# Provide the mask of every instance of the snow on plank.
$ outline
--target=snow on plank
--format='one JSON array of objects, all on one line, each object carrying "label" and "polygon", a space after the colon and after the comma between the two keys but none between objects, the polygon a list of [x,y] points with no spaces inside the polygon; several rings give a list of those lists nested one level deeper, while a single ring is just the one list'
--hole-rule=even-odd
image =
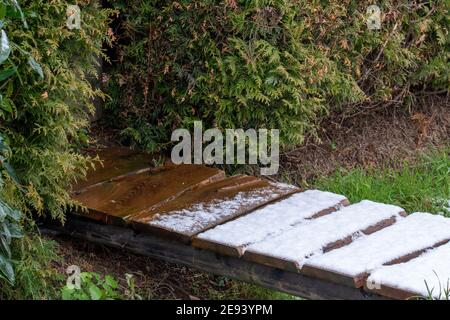
[{"label": "snow on plank", "polygon": [[296,271],[300,269],[307,258],[320,255],[326,252],[350,243],[353,239],[365,234],[369,234],[394,223],[397,219],[401,219],[404,211],[401,207],[364,200],[359,203],[351,205],[331,214],[324,216],[296,226],[275,237],[268,237],[263,241],[250,245],[245,252],[244,257],[245,259],[275,267]]},{"label": "snow on plank", "polygon": [[450,219],[425,213],[414,213],[391,226],[365,237],[361,238],[346,246],[307,261],[301,272],[306,274],[352,286],[362,287],[371,271],[384,265],[393,264],[407,261],[417,256],[425,250],[442,244],[450,240]]},{"label": "snow on plank", "polygon": [[192,190],[186,193],[175,201],[169,202],[164,206],[157,208],[158,214],[145,212],[130,218],[136,228],[158,232],[166,236],[171,236],[188,243],[193,236],[234,218],[252,211],[262,206],[300,191],[296,186],[279,183],[275,183],[249,176],[237,176]]},{"label": "snow on plank", "polygon": [[156,168],[153,170],[130,175],[123,175],[89,187],[77,192],[73,195],[73,199],[81,203],[89,209],[89,213],[87,217],[109,223],[124,223],[130,216],[160,205],[172,200],[191,189],[226,178],[224,172],[220,170],[196,165],[172,165],[174,164]]},{"label": "snow on plank", "polygon": [[240,256],[244,253],[246,246],[263,240],[268,237],[281,233],[295,225],[303,222],[308,219],[324,215],[337,210],[343,206],[348,205],[348,201],[344,196],[316,190],[309,190],[304,192],[295,194],[285,199],[262,208],[240,218],[218,226],[199,235],[192,240],[194,246],[215,251],[224,254],[236,256]]},{"label": "snow on plank", "polygon": [[406,299],[414,297],[432,297],[435,299],[447,299],[447,295],[450,291],[450,243],[427,251],[418,257],[407,262],[403,263],[380,267],[372,272],[367,281],[369,289],[385,296],[396,299]]}]

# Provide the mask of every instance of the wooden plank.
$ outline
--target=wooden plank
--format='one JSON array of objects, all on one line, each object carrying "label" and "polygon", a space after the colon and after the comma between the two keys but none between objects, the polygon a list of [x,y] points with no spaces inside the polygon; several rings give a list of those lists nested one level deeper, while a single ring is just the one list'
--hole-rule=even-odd
[{"label": "wooden plank", "polygon": [[356,238],[363,234],[369,234],[394,223],[404,215],[404,210],[399,207],[365,200],[357,204],[351,205],[333,213],[293,227],[276,236],[272,236],[268,237],[262,241],[250,245],[245,252],[244,259],[275,267],[281,268],[293,271],[300,270],[306,259],[313,257],[349,244]]},{"label": "wooden plank", "polygon": [[432,297],[435,299],[447,299],[450,292],[450,244],[448,243],[434,249],[430,249],[419,256],[407,262],[383,266],[372,271],[367,280],[366,286],[367,290],[380,293],[386,296],[396,299],[407,299],[421,297]]},{"label": "wooden plank", "polygon": [[284,184],[275,183],[247,176],[236,176],[211,184],[205,185],[185,193],[175,200],[151,210],[145,210],[141,213],[130,218],[135,228],[152,232],[189,242],[192,237],[211,228],[254,210],[273,201],[280,199],[301,190],[296,187]]},{"label": "wooden plank", "polygon": [[381,284],[380,289],[373,289],[371,285],[370,286],[372,289],[368,289],[367,286],[364,286],[364,289],[371,292],[378,293],[388,298],[389,298],[396,300],[407,300],[421,298],[421,296],[416,293],[410,291],[389,286],[382,285]]},{"label": "wooden plank", "polygon": [[114,222],[127,220],[131,216],[146,210],[160,206],[178,197],[182,194],[199,186],[211,183],[225,178],[224,172],[218,169],[195,165],[166,165],[155,170],[113,178],[105,182],[90,187],[76,193],[73,198],[87,207],[90,213],[89,217],[107,222]]},{"label": "wooden plank", "polygon": [[125,148],[116,147],[112,148],[93,150],[86,153],[93,157],[98,157],[102,162],[98,162],[95,168],[90,168],[87,173],[87,180],[78,181],[72,188],[75,192],[96,184],[104,182],[116,177],[138,172],[144,172],[154,168],[153,160],[156,159],[154,155],[144,153]]},{"label": "wooden plank", "polygon": [[71,216],[64,227],[56,226],[46,226],[53,231],[84,239],[91,242],[128,250],[135,253],[170,262],[182,264],[204,271],[259,285],[310,299],[339,299],[362,300],[385,299],[379,295],[352,288],[291,272],[281,270],[257,264],[229,256],[223,256],[207,250],[198,249],[182,243],[165,239],[149,234],[137,233],[131,229],[109,225],[105,225],[92,221]]},{"label": "wooden plank", "polygon": [[347,199],[343,196],[331,193],[314,190],[309,190],[304,192],[295,194],[287,198],[269,205],[247,215],[198,235],[193,240],[193,245],[197,247],[207,249],[228,255],[239,256],[243,255],[246,247],[255,242],[261,241],[271,235],[281,233],[287,229],[308,219],[318,217],[332,212],[342,207],[349,204]]},{"label": "wooden plank", "polygon": [[438,246],[450,240],[450,219],[425,213],[414,213],[389,227],[383,229],[368,236],[355,240],[349,245],[308,260],[301,270],[302,273],[323,279],[359,288],[364,286],[370,271],[385,265],[404,262],[416,257],[425,250]]}]

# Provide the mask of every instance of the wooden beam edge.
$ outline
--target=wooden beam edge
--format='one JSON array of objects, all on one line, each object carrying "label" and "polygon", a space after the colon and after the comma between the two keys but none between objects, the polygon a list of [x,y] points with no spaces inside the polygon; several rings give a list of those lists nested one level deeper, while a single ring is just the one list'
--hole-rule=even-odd
[{"label": "wooden beam edge", "polygon": [[143,255],[173,263],[178,263],[211,273],[226,276],[238,280],[270,288],[306,298],[313,299],[340,299],[363,300],[378,300],[387,298],[375,293],[337,284],[297,273],[269,267],[234,257],[221,255],[210,251],[196,248],[176,241],[172,241],[149,234],[137,233],[131,229],[112,225],[107,225],[79,217],[70,216],[64,227],[53,224],[47,224],[45,228],[53,233],[64,234],[103,245],[127,250],[136,254]]}]

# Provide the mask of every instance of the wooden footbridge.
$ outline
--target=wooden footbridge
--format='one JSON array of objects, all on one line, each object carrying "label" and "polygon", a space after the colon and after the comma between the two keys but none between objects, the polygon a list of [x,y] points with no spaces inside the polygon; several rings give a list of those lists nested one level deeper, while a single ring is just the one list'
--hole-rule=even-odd
[{"label": "wooden footbridge", "polygon": [[88,174],[88,179],[74,186],[73,198],[88,208],[88,212],[71,214],[66,225],[60,231],[95,242],[128,249],[134,252],[169,261],[189,265],[205,271],[223,275],[309,298],[338,299],[376,299],[385,298],[404,299],[421,296],[443,298],[448,293],[450,277],[450,219],[426,213],[415,213],[407,215],[401,207],[368,201],[352,204],[344,196],[316,190],[301,190],[296,187],[243,175],[228,177],[220,170],[203,166],[167,164],[154,168],[151,156],[125,149],[107,149],[98,153],[104,164]]}]

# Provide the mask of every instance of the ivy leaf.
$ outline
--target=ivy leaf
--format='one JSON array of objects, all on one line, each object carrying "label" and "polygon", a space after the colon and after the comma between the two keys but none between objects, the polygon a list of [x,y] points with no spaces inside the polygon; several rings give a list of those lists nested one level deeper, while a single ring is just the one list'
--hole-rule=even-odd
[{"label": "ivy leaf", "polygon": [[6,32],[2,29],[0,33],[0,64],[7,60],[11,52],[11,48],[9,42]]},{"label": "ivy leaf", "polygon": [[42,68],[31,55],[28,60],[29,65],[33,68],[32,69],[38,73],[41,79],[45,78],[44,77]]}]

